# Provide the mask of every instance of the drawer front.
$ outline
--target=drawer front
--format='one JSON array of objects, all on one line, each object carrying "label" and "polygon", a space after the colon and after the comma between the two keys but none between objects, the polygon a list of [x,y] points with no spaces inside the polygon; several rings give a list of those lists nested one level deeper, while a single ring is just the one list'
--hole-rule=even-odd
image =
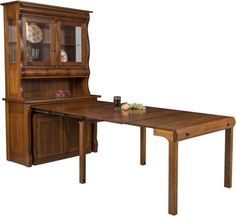
[{"label": "drawer front", "polygon": [[88,76],[89,72],[88,74],[88,70],[84,69],[80,69],[76,70],[77,69],[74,69],[70,70],[70,75],[73,76]]},{"label": "drawer front", "polygon": [[68,69],[61,70],[59,69],[52,69],[50,70],[49,68],[48,72],[48,76],[68,76],[69,75],[69,71],[71,70]]},{"label": "drawer front", "polygon": [[47,70],[26,70],[22,72],[22,77],[36,77],[47,76]]}]

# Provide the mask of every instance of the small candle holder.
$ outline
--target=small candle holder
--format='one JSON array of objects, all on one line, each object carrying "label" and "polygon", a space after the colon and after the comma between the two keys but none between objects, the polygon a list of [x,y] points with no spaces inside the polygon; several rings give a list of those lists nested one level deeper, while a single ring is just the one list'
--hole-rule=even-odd
[{"label": "small candle holder", "polygon": [[119,111],[120,110],[121,102],[121,96],[114,96],[113,100],[114,108],[115,111]]}]

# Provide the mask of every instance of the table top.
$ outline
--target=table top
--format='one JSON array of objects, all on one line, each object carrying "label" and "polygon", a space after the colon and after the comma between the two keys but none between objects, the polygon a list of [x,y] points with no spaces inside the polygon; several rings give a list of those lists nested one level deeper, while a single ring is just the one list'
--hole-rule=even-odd
[{"label": "table top", "polygon": [[199,135],[224,129],[228,128],[233,127],[235,123],[235,119],[232,117],[200,113],[177,110],[160,108],[154,107],[146,107],[146,110],[115,111],[114,108],[113,103],[109,102],[99,101],[83,101],[85,102],[71,103],[60,104],[40,105],[36,105],[31,108],[35,109],[38,112],[49,112],[56,115],[63,115],[91,120],[100,121],[105,121],[117,123],[133,125],[143,127],[173,131],[180,135],[189,136],[191,130],[191,134],[194,135],[193,132],[197,130],[201,130],[201,134],[195,134]]}]

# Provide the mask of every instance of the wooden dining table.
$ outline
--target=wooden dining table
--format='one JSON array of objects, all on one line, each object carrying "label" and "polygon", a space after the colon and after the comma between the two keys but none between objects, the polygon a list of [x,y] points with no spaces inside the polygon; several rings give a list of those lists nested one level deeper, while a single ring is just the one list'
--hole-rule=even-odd
[{"label": "wooden dining table", "polygon": [[80,183],[86,183],[86,158],[84,142],[86,136],[85,131],[86,122],[91,121],[104,121],[122,124],[132,125],[140,127],[140,165],[146,165],[146,128],[152,128],[155,135],[165,137],[169,143],[169,184],[168,209],[169,214],[176,215],[177,213],[178,185],[178,142],[184,140],[194,137],[218,131],[225,130],[225,155],[224,178],[224,186],[228,188],[232,188],[232,169],[233,147],[233,129],[235,122],[234,117],[193,112],[177,110],[152,107],[146,107],[146,110],[130,110],[126,111],[118,110],[120,111],[114,110],[114,106],[112,102],[96,101],[84,101],[84,102],[60,104],[42,105],[38,105],[32,106],[32,110],[37,113],[45,113],[55,115],[69,116],[78,119],[79,129],[80,167]]}]

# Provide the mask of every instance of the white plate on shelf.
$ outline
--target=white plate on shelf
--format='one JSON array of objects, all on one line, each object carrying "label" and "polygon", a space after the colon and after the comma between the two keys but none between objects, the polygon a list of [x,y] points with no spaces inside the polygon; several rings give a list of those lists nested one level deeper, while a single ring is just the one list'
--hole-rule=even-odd
[{"label": "white plate on shelf", "polygon": [[27,41],[31,42],[32,43],[39,43],[41,42],[43,38],[43,34],[42,31],[39,26],[34,23],[29,23],[31,24],[26,23],[26,35]]},{"label": "white plate on shelf", "polygon": [[61,56],[61,62],[68,62],[68,56],[65,50],[62,49],[60,52]]}]

